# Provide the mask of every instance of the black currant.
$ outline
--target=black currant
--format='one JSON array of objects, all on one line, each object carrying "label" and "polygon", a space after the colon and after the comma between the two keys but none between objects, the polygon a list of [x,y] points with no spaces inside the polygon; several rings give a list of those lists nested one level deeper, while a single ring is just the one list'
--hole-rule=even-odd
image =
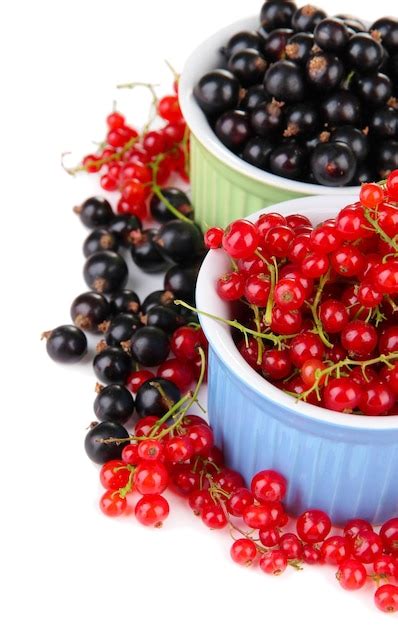
[{"label": "black currant", "polygon": [[165,332],[159,328],[152,326],[146,326],[137,330],[134,334],[131,340],[131,351],[134,359],[146,367],[153,367],[162,363],[167,357],[170,349],[169,340]]},{"label": "black currant", "polygon": [[94,370],[99,380],[107,384],[117,383],[119,384],[123,384],[132,369],[132,362],[130,357],[123,349],[112,347],[106,347],[95,356],[93,363]]},{"label": "black currant", "polygon": [[146,323],[151,326],[161,329],[168,334],[172,334],[176,329],[185,324],[185,320],[179,313],[177,309],[171,306],[157,305],[150,310],[146,317]]},{"label": "black currant", "polygon": [[346,50],[346,58],[349,65],[360,73],[367,73],[375,71],[379,68],[383,60],[383,49],[380,43],[368,34],[366,33],[358,33],[351,37]]},{"label": "black currant", "polygon": [[[182,190],[171,187],[161,188],[161,193],[168,202],[181,213],[190,219],[193,217],[193,209],[190,201],[187,195]],[[154,194],[151,199],[150,204],[150,212],[154,220],[158,222],[163,223],[176,219],[176,217],[169,209],[163,201],[158,196]]]},{"label": "black currant", "polygon": [[303,72],[299,66],[291,61],[281,60],[273,64],[267,71],[265,75],[264,84],[267,91],[276,99],[283,102],[294,102],[303,100],[305,93],[305,82]]},{"label": "black currant", "polygon": [[249,140],[245,146],[242,153],[242,158],[247,162],[261,169],[266,170],[269,168],[269,163],[270,155],[275,146],[267,139],[260,137],[255,137]]},{"label": "black currant", "polygon": [[314,44],[314,37],[312,33],[295,33],[289,40],[285,48],[285,54],[287,59],[301,64],[305,64],[309,58],[313,48]]},{"label": "black currant", "polygon": [[142,313],[147,314],[153,306],[157,306],[159,304],[165,305],[169,305],[173,304],[175,297],[173,293],[166,289],[164,290],[158,290],[151,293],[145,298],[142,304]]},{"label": "black currant", "polygon": [[246,93],[239,106],[244,111],[250,112],[256,108],[260,105],[265,103],[269,100],[269,96],[264,89],[263,85],[254,85],[256,86],[249,87]]},{"label": "black currant", "polygon": [[197,265],[183,267],[179,265],[172,265],[166,273],[164,279],[164,287],[167,292],[173,292],[175,299],[180,299],[194,305],[195,290],[197,278],[200,267],[198,263]]},{"label": "black currant", "polygon": [[91,197],[85,200],[82,205],[75,207],[74,211],[78,214],[83,224],[87,227],[91,229],[103,226],[107,226],[115,216],[110,203],[105,198],[99,197]]},{"label": "black currant", "polygon": [[[146,382],[139,387],[136,397],[136,409],[140,417],[148,415],[152,415],[160,417],[166,413],[172,405],[179,401],[181,397],[181,393],[175,384],[171,382],[159,377]],[[161,389],[161,392],[158,388],[158,385]]]},{"label": "black currant", "polygon": [[104,443],[103,440],[110,439],[124,439],[129,437],[127,430],[119,423],[108,421],[103,421],[93,426],[86,435],[84,444],[86,453],[92,462],[102,464],[108,461],[121,458],[122,450],[129,442],[117,443]]},{"label": "black currant", "polygon": [[271,102],[265,103],[259,106],[251,112],[250,121],[252,127],[256,134],[262,137],[266,137],[272,134],[274,134],[281,130],[283,122],[283,104],[273,99]]},{"label": "black currant", "polygon": [[292,28],[297,32],[313,32],[318,23],[327,17],[327,14],[321,9],[314,6],[310,4],[304,6],[296,10],[296,11],[292,17]]},{"label": "black currant", "polygon": [[134,291],[126,289],[122,289],[124,290],[117,291],[112,294],[109,299],[112,314],[115,315],[119,313],[139,313],[141,305],[140,299]]},{"label": "black currant", "polygon": [[103,228],[99,228],[92,231],[88,236],[84,242],[83,247],[83,253],[86,258],[99,251],[108,250],[117,251],[120,243],[118,237],[114,234]]},{"label": "black currant", "polygon": [[353,178],[351,182],[352,185],[360,185],[367,182],[371,182],[375,180],[377,175],[375,170],[373,166],[369,163],[365,161],[365,162],[359,162]]},{"label": "black currant", "polygon": [[105,387],[98,385],[98,392],[94,402],[94,411],[97,418],[101,421],[110,421],[122,424],[126,423],[133,415],[135,408],[135,403],[132,395],[124,385],[112,384]]},{"label": "black currant", "polygon": [[252,133],[247,113],[237,110],[225,112],[217,121],[215,127],[215,132],[220,141],[230,149],[236,153],[246,142],[250,137]]},{"label": "black currant", "polygon": [[273,174],[291,179],[302,179],[304,176],[306,171],[307,153],[304,147],[301,146],[296,142],[292,140],[285,143],[282,143],[271,152],[270,159],[270,169]]},{"label": "black currant", "polygon": [[111,309],[110,304],[102,294],[94,292],[85,292],[74,299],[71,306],[70,314],[75,325],[82,330],[97,333],[101,331],[97,327],[110,317]]},{"label": "black currant", "polygon": [[348,28],[355,32],[366,32],[367,28],[363,22],[356,17],[348,14],[339,14],[335,16],[335,17],[343,21]]},{"label": "black currant", "polygon": [[344,73],[344,66],[338,57],[326,52],[319,52],[308,59],[306,66],[306,77],[309,84],[318,90],[323,92],[332,90],[339,86],[342,80]]},{"label": "black currant", "polygon": [[337,18],[326,18],[318,23],[314,31],[314,38],[316,43],[322,50],[330,52],[342,52],[350,39],[349,31],[343,21]]},{"label": "black currant", "polygon": [[367,75],[355,75],[352,84],[356,93],[365,104],[374,107],[378,107],[384,105],[389,100],[392,95],[393,87],[391,79],[383,73],[374,73]]},{"label": "black currant", "polygon": [[385,106],[375,111],[374,112],[370,119],[369,125],[369,129],[372,136],[394,139],[398,137],[398,111],[393,108]]},{"label": "black currant", "polygon": [[122,347],[123,342],[129,341],[136,331],[143,326],[139,316],[133,313],[118,313],[111,321],[107,327],[105,334],[106,343],[110,346],[115,347]]},{"label": "black currant", "polygon": [[131,250],[132,257],[137,266],[146,273],[155,273],[164,271],[167,268],[168,264],[167,260],[161,254],[155,242],[158,233],[157,229],[153,229],[144,230],[136,234]]},{"label": "black currant", "polygon": [[391,171],[398,169],[398,141],[392,140],[388,140],[383,142],[377,147],[376,152],[376,164],[378,176],[383,179],[387,177]]},{"label": "black currant", "polygon": [[317,131],[320,125],[320,121],[317,107],[313,103],[307,102],[296,104],[289,107],[288,108],[285,113],[285,129],[283,133],[284,137],[297,137],[308,136]]},{"label": "black currant", "polygon": [[263,42],[260,36],[256,32],[252,31],[240,31],[232,36],[229,40],[227,44],[222,50],[222,51],[228,59],[236,53],[249,48],[261,52],[263,47]]},{"label": "black currant", "polygon": [[46,347],[48,355],[56,362],[65,363],[75,363],[81,360],[87,352],[87,340],[85,335],[78,327],[71,325],[62,325],[50,331],[43,333],[42,338],[46,339]]},{"label": "black currant", "polygon": [[174,263],[181,264],[191,264],[193,260],[204,252],[203,236],[198,227],[194,223],[189,223],[178,220],[174,220],[162,225],[154,239],[158,249],[165,259]]},{"label": "black currant", "polygon": [[124,287],[127,281],[128,275],[128,270],[125,260],[118,254],[111,251],[96,252],[88,258],[84,266],[83,272],[86,283],[90,288],[100,293],[107,293],[112,292]]},{"label": "black currant", "polygon": [[264,57],[256,50],[252,49],[246,49],[237,52],[231,57],[228,64],[228,68],[238,79],[244,87],[249,87],[262,81],[268,64]]},{"label": "black currant", "polygon": [[204,75],[199,81],[194,90],[195,97],[200,107],[206,114],[213,115],[217,115],[236,107],[239,101],[241,88],[238,80],[233,74],[225,70],[214,70]]},{"label": "black currant", "polygon": [[284,28],[279,28],[269,33],[269,34],[264,44],[264,53],[267,59],[271,61],[276,61],[284,58],[285,54],[285,48],[290,38],[293,36],[294,32],[292,29]]},{"label": "black currant", "polygon": [[390,52],[394,53],[398,52],[398,19],[394,17],[382,17],[373,23],[369,30],[373,34],[374,31],[380,36],[382,45],[386,47]]},{"label": "black currant", "polygon": [[353,152],[350,147],[343,143],[333,142],[319,144],[314,150],[311,157],[311,168],[316,181],[320,184],[334,187],[346,185],[351,181],[355,173],[357,163]]},{"label": "black currant", "polygon": [[358,162],[363,161],[368,156],[369,150],[369,143],[366,135],[358,129],[352,126],[342,126],[335,129],[331,134],[330,141],[335,142],[339,142],[347,144],[353,152]]},{"label": "black currant", "polygon": [[333,127],[341,125],[350,125],[357,126],[361,121],[362,112],[359,100],[353,93],[343,90],[339,90],[326,97],[321,104],[321,112],[324,118],[324,120],[329,126]]},{"label": "black currant", "polygon": [[288,0],[284,1],[278,0],[267,0],[262,6],[260,14],[260,22],[264,28],[270,31],[275,29],[289,27],[291,24],[293,16],[297,9],[295,3]]},{"label": "black currant", "polygon": [[128,246],[131,242],[131,236],[137,232],[142,230],[142,225],[141,220],[137,217],[133,215],[117,215],[112,221],[109,225],[108,228],[109,231],[114,234],[118,237],[121,245]]},{"label": "black currant", "polygon": [[312,152],[315,148],[315,147],[321,143],[325,143],[329,141],[330,136],[330,132],[327,131],[323,131],[313,136],[306,138],[303,139],[303,144],[308,151],[308,152]]}]

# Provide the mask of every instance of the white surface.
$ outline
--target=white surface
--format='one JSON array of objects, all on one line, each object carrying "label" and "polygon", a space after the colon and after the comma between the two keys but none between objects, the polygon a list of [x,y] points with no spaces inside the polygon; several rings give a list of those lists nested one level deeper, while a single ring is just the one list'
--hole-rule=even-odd
[{"label": "white surface", "polygon": [[[236,567],[228,557],[230,541],[226,534],[206,531],[184,506],[174,502],[171,517],[162,531],[148,531],[130,519],[118,521],[105,518],[98,512],[98,470],[87,461],[82,446],[86,426],[91,422],[94,380],[90,367],[61,367],[51,363],[39,338],[41,331],[69,321],[68,311],[72,298],[85,288],[81,277],[83,228],[71,213],[71,207],[95,189],[92,178],[71,179],[59,168],[60,152],[72,150],[76,158],[90,150],[90,139],[101,140],[105,130],[103,121],[115,97],[131,119],[144,118],[141,96],[116,92],[115,84],[130,80],[166,81],[170,78],[161,61],[166,58],[179,68],[193,47],[224,24],[259,10],[261,2],[250,0],[243,3],[225,0],[182,3],[176,0],[136,2],[119,0],[110,3],[103,0],[25,1],[4,4],[2,12],[2,112],[1,116],[2,240],[0,249],[2,285],[2,375],[1,400],[2,552],[0,561],[3,575],[0,620],[5,626],[69,626],[74,623],[101,626],[112,624],[208,624],[295,623],[316,624],[359,623],[365,626],[392,623],[395,617],[385,617],[376,610],[370,593],[346,593],[339,589],[331,568],[290,571],[280,579]],[[364,3],[355,0],[323,0],[319,3],[333,12],[342,11],[361,14]],[[386,0],[369,6],[369,19],[394,12],[395,0]]]},{"label": "white surface", "polygon": [[[254,371],[238,352],[231,335],[230,329],[227,325],[202,314],[201,323],[204,331],[211,345],[215,346],[220,357],[246,385],[261,393],[264,398],[268,398],[280,406],[287,406],[292,410],[305,415],[310,419],[337,424],[343,427],[377,430],[393,430],[389,436],[398,435],[398,416],[375,417],[346,414],[321,408],[302,401],[298,402]],[[229,319],[229,305],[218,297],[214,288],[214,284],[219,277],[230,270],[230,258],[221,250],[210,251],[204,261],[198,278],[196,304],[199,309],[220,318]],[[311,221],[313,225],[336,215],[339,209],[355,201],[355,196],[329,197],[316,196],[291,200],[275,205],[275,210],[286,216],[292,213],[305,214]],[[247,217],[250,221],[255,221],[264,211],[261,210]],[[266,211],[274,211],[273,206],[269,206]]]}]

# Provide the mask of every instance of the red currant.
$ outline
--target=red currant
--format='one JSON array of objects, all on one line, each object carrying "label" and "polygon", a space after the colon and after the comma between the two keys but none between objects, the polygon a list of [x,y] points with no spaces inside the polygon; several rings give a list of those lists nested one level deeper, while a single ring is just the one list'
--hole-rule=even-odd
[{"label": "red currant", "polygon": [[375,603],[378,609],[384,612],[389,613],[398,612],[398,586],[390,584],[386,584],[381,586],[376,590],[374,595]]},{"label": "red currant", "polygon": [[167,501],[163,496],[151,494],[153,495],[146,495],[137,502],[135,509],[135,516],[140,523],[147,526],[161,527],[163,523],[169,514],[169,505]]},{"label": "red currant", "polygon": [[372,325],[361,320],[354,320],[349,322],[341,332],[341,343],[350,355],[357,357],[366,357],[372,354],[377,345],[378,339],[377,333],[375,329]]},{"label": "red currant", "polygon": [[388,194],[391,200],[396,201],[398,200],[398,170],[394,170],[388,175],[386,183],[387,189]]},{"label": "red currant", "polygon": [[319,317],[324,330],[328,333],[340,333],[344,328],[348,322],[349,318],[346,308],[342,302],[334,299],[327,299],[320,304],[319,311]]},{"label": "red currant", "polygon": [[189,362],[180,360],[172,357],[160,365],[157,370],[157,376],[174,383],[183,393],[192,386],[194,379],[194,373],[191,365]]},{"label": "red currant", "polygon": [[361,530],[351,542],[351,549],[353,556],[363,563],[372,563],[382,555],[383,547],[382,541],[379,535],[372,530]]},{"label": "red currant", "polygon": [[101,467],[100,474],[100,480],[103,487],[109,490],[117,490],[124,487],[127,483],[130,477],[130,470],[126,467],[125,463],[119,460],[110,460]]},{"label": "red currant", "polygon": [[349,541],[345,537],[339,536],[329,536],[322,544],[321,549],[321,554],[324,562],[328,564],[335,565],[339,565],[349,558],[351,553]]},{"label": "red currant", "polygon": [[265,307],[268,301],[271,285],[269,276],[262,273],[255,275],[249,275],[246,280],[244,287],[244,295],[249,303],[261,307]]},{"label": "red currant", "polygon": [[109,490],[104,493],[100,500],[100,508],[102,512],[106,515],[110,517],[116,517],[121,515],[125,512],[127,508],[127,504],[126,499],[122,497],[116,492],[112,490]]},{"label": "red currant", "polygon": [[272,349],[264,351],[261,366],[264,377],[274,380],[281,380],[286,378],[290,375],[293,366],[287,349]]},{"label": "red currant", "polygon": [[385,522],[382,526],[380,530],[380,536],[385,550],[394,555],[398,557],[398,516],[397,518],[393,518]]},{"label": "red currant", "polygon": [[299,309],[304,304],[306,293],[300,284],[291,279],[283,278],[276,284],[274,291],[274,300],[276,305],[282,310]]},{"label": "red currant", "polygon": [[361,398],[361,387],[356,383],[348,378],[338,378],[334,379],[330,379],[324,387],[323,398],[324,406],[327,408],[335,411],[344,412],[354,409],[358,406]]},{"label": "red currant", "polygon": [[361,185],[360,196],[360,201],[362,205],[370,209],[374,209],[381,203],[384,198],[384,191],[381,186],[374,183],[365,183]]},{"label": "red currant", "polygon": [[212,227],[214,228],[209,228],[206,232],[204,236],[204,241],[207,248],[212,249],[216,249],[220,248],[222,244],[222,240],[224,232],[222,228],[216,227]]},{"label": "red currant", "polygon": [[162,463],[156,462],[143,461],[138,465],[134,474],[134,487],[143,495],[161,494],[167,487],[169,480],[167,469]]},{"label": "red currant", "polygon": [[253,477],[251,483],[251,490],[255,498],[261,502],[274,502],[283,500],[286,493],[287,485],[286,479],[278,472],[274,470],[262,470]]},{"label": "red currant", "polygon": [[262,555],[259,562],[260,567],[262,571],[268,574],[275,575],[279,575],[283,573],[286,569],[287,565],[287,558],[285,554],[282,550],[269,550]]},{"label": "red currant", "polygon": [[361,588],[365,585],[367,578],[367,572],[363,564],[359,561],[355,559],[347,559],[339,565],[336,577],[343,589],[348,590],[357,590]]},{"label": "red currant", "polygon": [[169,96],[165,96],[159,100],[157,108],[159,116],[166,120],[166,121],[174,123],[180,121],[182,118],[182,113],[178,101],[178,97],[175,95],[171,95]]},{"label": "red currant", "polygon": [[155,461],[162,460],[164,456],[164,445],[162,441],[158,439],[149,438],[140,442],[138,446],[138,455],[141,460],[148,461]]},{"label": "red currant", "polygon": [[285,533],[280,537],[279,546],[281,550],[285,553],[288,559],[300,560],[303,556],[303,546],[300,540],[295,533]]},{"label": "red currant", "polygon": [[255,543],[250,539],[246,538],[242,538],[237,540],[232,544],[230,552],[232,560],[240,565],[249,566],[252,564],[255,559],[257,555],[257,549]]},{"label": "red currant", "polygon": [[246,220],[238,220],[233,222],[225,229],[222,242],[223,247],[227,254],[233,258],[242,259],[253,256],[259,241],[259,237],[255,226],[250,222]]},{"label": "red currant", "polygon": [[213,503],[204,505],[201,512],[201,518],[205,525],[212,529],[220,529],[224,528],[227,524],[227,518],[225,514],[224,510],[221,505]]},{"label": "red currant", "polygon": [[305,512],[298,517],[296,523],[297,534],[305,543],[313,544],[324,540],[331,530],[331,521],[328,515],[320,510],[312,509]]},{"label": "red currant", "polygon": [[227,510],[230,514],[238,517],[242,517],[245,509],[250,505],[254,504],[254,498],[252,494],[249,490],[244,487],[241,487],[233,492],[230,496],[226,503]]}]

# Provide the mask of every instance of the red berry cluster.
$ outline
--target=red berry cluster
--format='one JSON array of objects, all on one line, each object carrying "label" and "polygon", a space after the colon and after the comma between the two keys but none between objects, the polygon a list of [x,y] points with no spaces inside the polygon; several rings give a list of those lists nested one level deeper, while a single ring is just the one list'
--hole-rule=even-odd
[{"label": "red berry cluster", "polygon": [[[164,126],[156,130],[150,130],[148,125],[141,134],[133,127],[127,124],[125,117],[116,110],[106,117],[107,135],[98,153],[86,155],[78,167],[68,171],[72,173],[83,171],[90,173],[101,173],[100,184],[105,191],[119,191],[120,195],[116,209],[119,214],[132,214],[144,220],[148,215],[148,202],[159,187],[167,182],[172,174],[178,174],[184,181],[188,182],[188,164],[189,140],[187,128],[178,101],[178,80],[174,84],[174,94],[167,95],[158,100],[152,85],[146,85],[151,91],[158,116],[165,122]],[[137,86],[133,83],[126,87]]]},{"label": "red berry cluster", "polygon": [[334,217],[313,227],[308,218],[297,214],[285,217],[277,213],[264,213],[254,223],[239,219],[223,230],[217,227],[207,230],[205,241],[208,248],[223,248],[231,258],[232,270],[218,279],[216,289],[219,296],[226,301],[240,300],[243,304],[238,322],[226,321],[244,333],[244,340],[238,344],[241,354],[250,365],[280,388],[302,400],[337,411],[356,412],[368,415],[398,414],[398,305],[395,300],[398,294],[398,169],[381,184],[370,183],[362,185],[359,201],[345,207]]}]

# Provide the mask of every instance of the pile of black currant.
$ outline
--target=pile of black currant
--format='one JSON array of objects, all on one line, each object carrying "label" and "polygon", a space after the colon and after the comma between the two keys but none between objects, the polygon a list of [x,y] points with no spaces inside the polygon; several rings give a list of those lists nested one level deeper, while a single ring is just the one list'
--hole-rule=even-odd
[{"label": "pile of black currant", "polygon": [[[157,228],[144,228],[140,219],[133,215],[115,215],[109,202],[105,198],[91,197],[75,210],[83,223],[91,231],[83,243],[83,252],[86,259],[83,272],[85,281],[90,290],[77,296],[72,303],[70,312],[73,324],[63,325],[43,334],[49,356],[54,360],[63,363],[76,363],[86,355],[88,344],[85,333],[102,335],[93,358],[93,367],[98,380],[94,411],[100,423],[92,428],[86,439],[86,450],[92,461],[101,462],[114,457],[114,446],[96,443],[99,437],[124,437],[128,435],[123,425],[134,415],[164,415],[168,401],[177,401],[185,387],[196,380],[195,362],[189,371],[186,363],[175,358],[167,360],[178,330],[177,340],[192,341],[191,334],[200,333],[197,317],[186,309],[173,304],[176,298],[193,304],[196,279],[205,250],[201,230],[193,221],[193,210],[186,193],[176,188],[169,187],[161,189],[162,200],[154,194],[149,205],[152,218],[161,225]],[[149,293],[142,303],[136,292],[125,288],[129,277],[126,255],[131,255],[136,266],[147,273],[164,272],[164,289]],[[171,204],[185,216],[186,220],[175,219],[166,204]],[[148,385],[155,380],[160,386]]]},{"label": "pile of black currant", "polygon": [[195,97],[217,136],[229,149],[254,166],[286,178],[330,186],[356,185],[385,177],[398,166],[398,19],[387,17],[376,20],[369,28],[359,19],[346,15],[328,17],[323,10],[308,4],[299,9],[291,0],[267,0],[261,10],[259,28],[255,31],[241,31],[232,36],[220,52],[220,68],[205,74],[195,87]]}]

